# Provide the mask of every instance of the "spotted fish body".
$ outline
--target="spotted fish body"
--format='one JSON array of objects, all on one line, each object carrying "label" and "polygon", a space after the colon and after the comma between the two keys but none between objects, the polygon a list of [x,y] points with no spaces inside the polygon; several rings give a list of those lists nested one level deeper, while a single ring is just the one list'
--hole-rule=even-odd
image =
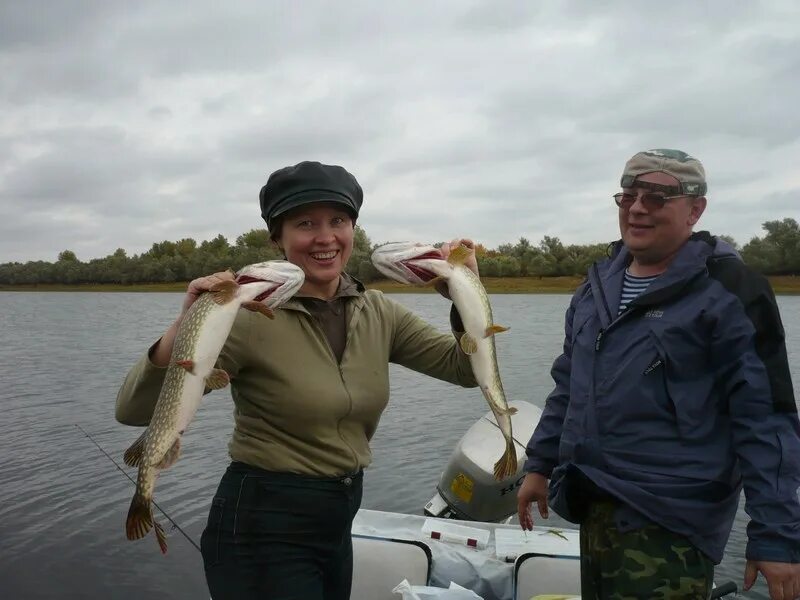
[{"label": "spotted fish body", "polygon": [[499,372],[494,335],[508,329],[494,323],[491,306],[488,296],[480,280],[464,263],[470,251],[464,246],[454,249],[446,261],[436,247],[410,243],[391,243],[376,249],[372,257],[373,264],[385,275],[401,283],[426,284],[439,280],[446,281],[449,294],[460,315],[465,331],[460,340],[461,349],[469,356],[474,375],[507,443],[504,453],[494,466],[494,475],[497,480],[503,480],[517,473],[518,462],[513,437],[511,417],[517,409],[508,407]]},{"label": "spotted fish body", "polygon": [[181,437],[195,415],[206,389],[221,389],[229,383],[230,378],[226,372],[214,366],[241,307],[260,312],[271,318],[271,311],[293,295],[304,282],[303,270],[285,261],[270,261],[245,267],[239,272],[237,281],[223,281],[199,297],[191,306],[182,320],[176,336],[170,361],[154,411],[147,429],[125,453],[124,460],[127,465],[138,467],[137,485],[126,522],[126,535],[130,540],[142,538],[153,527],[162,553],[167,551],[166,536],[162,527],[153,519],[152,500],[156,480],[160,471],[174,464],[180,453]]}]

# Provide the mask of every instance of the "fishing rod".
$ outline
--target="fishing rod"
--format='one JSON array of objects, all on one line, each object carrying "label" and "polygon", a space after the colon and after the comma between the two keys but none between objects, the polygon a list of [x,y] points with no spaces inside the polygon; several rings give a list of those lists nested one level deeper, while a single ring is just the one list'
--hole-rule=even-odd
[{"label": "fishing rod", "polygon": [[[76,427],[81,430],[84,434],[115,466],[126,477],[136,486],[136,481],[121,467],[113,457],[109,455],[91,435],[82,428],[79,424],[75,424]],[[173,519],[166,511],[153,500],[151,500],[153,505],[161,512],[172,525],[172,529],[180,532],[197,550],[201,552],[201,548],[197,544]]]}]

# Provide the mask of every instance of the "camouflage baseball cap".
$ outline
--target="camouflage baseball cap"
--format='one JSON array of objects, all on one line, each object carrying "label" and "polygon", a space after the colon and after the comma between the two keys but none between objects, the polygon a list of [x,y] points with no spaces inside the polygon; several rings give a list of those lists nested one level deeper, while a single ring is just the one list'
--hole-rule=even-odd
[{"label": "camouflage baseball cap", "polygon": [[680,183],[680,191],[684,194],[698,196],[706,195],[707,187],[704,169],[700,161],[684,152],[679,150],[669,149],[654,149],[636,153],[626,164],[621,179],[621,187],[630,187],[639,175],[654,172],[663,172],[676,178]]}]

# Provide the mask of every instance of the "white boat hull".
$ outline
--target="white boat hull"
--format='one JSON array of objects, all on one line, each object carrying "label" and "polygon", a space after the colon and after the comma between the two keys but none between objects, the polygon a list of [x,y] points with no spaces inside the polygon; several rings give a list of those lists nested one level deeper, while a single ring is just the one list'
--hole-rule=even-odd
[{"label": "white boat hull", "polygon": [[[453,582],[474,592],[484,600],[527,600],[538,594],[567,594],[580,593],[578,530],[558,530],[566,539],[554,534],[550,528],[538,527],[524,535],[518,525],[453,520],[361,509],[353,522],[354,561],[354,579],[351,600],[401,600],[392,590],[405,579],[414,585],[428,585],[446,589]],[[429,548],[431,565],[426,565],[420,545]],[[516,563],[519,557],[524,557],[518,569]],[[524,595],[514,595],[517,586]],[[430,574],[427,580],[422,579],[427,570]],[[537,560],[539,556],[548,558],[544,562]],[[544,568],[548,577],[540,577]]]}]

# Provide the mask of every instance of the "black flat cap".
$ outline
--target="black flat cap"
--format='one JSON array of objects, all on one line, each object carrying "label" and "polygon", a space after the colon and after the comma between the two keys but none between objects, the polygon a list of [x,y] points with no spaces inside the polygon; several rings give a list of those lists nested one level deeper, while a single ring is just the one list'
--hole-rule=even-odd
[{"label": "black flat cap", "polygon": [[327,165],[312,161],[304,161],[295,165],[277,170],[270,175],[267,182],[261,189],[259,197],[262,217],[265,221],[268,229],[272,229],[273,219],[301,205],[317,202],[333,202],[341,204],[356,218],[363,201],[363,191],[356,178],[341,166]]}]

